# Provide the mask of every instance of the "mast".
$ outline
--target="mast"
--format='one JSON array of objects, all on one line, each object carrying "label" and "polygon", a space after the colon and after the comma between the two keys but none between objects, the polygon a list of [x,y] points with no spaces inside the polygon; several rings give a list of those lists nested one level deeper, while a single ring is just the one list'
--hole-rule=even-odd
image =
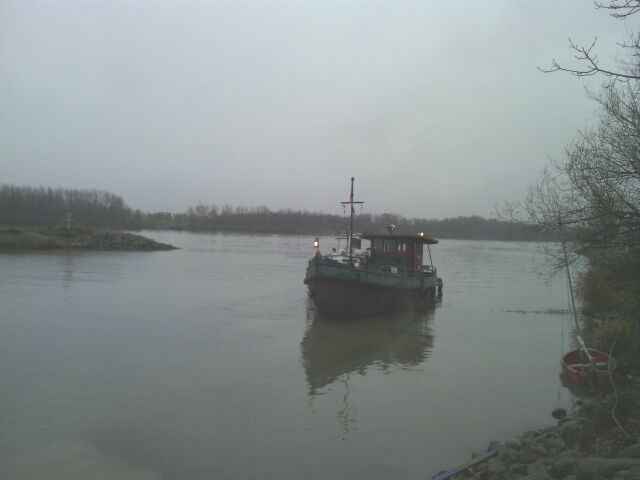
[{"label": "mast", "polygon": [[355,211],[354,204],[362,204],[365,202],[359,201],[354,201],[354,177],[351,177],[351,184],[350,197],[348,202],[341,202],[341,204],[346,205],[350,205],[350,221],[348,235],[349,264],[353,267],[353,250],[352,246],[353,230],[353,219]]},{"label": "mast", "polygon": [[563,238],[562,243],[562,248],[563,252],[569,291],[570,295],[570,304],[576,332],[576,337],[578,341],[580,348],[585,354],[589,361],[593,364],[594,360],[587,348],[580,334],[579,322],[575,302],[573,290],[571,274],[569,268],[569,263],[565,240]]}]

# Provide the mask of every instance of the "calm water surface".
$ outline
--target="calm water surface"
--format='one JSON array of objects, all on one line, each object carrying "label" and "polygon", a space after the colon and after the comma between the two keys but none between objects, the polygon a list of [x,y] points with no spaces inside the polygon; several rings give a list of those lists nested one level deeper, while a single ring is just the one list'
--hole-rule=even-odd
[{"label": "calm water surface", "polygon": [[557,380],[566,317],[544,311],[567,308],[564,282],[549,285],[534,272],[544,262],[532,244],[492,242],[443,241],[431,250],[445,285],[442,300],[429,310],[369,319],[337,322],[316,317],[301,280],[312,250],[309,238],[147,232],[147,236],[176,245],[182,250],[148,253],[41,253],[0,255],[0,478],[39,480],[44,479],[421,479],[466,460],[472,451],[484,450],[491,439],[508,439],[524,431],[554,423],[549,412],[572,401]]}]

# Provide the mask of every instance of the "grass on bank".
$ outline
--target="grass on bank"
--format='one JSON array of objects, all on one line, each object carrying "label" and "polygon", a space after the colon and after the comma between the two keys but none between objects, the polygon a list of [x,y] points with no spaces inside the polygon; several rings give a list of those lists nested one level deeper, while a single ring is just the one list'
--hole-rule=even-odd
[{"label": "grass on bank", "polygon": [[15,228],[2,228],[0,231],[0,249],[23,249],[27,250],[36,249],[45,249],[64,248],[67,242],[61,239],[70,238],[74,235],[78,235],[79,232],[64,234],[57,229]]},{"label": "grass on bank", "polygon": [[39,250],[72,249],[107,250],[130,250],[137,251],[168,250],[176,248],[141,236],[123,232],[117,232],[79,228],[20,228],[6,227],[0,229],[0,251]]}]

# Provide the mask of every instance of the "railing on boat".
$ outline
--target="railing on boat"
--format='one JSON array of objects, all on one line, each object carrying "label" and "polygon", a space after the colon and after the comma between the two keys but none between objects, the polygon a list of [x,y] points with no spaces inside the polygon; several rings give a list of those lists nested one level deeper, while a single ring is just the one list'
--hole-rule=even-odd
[{"label": "railing on boat", "polygon": [[407,268],[402,266],[392,265],[381,265],[373,267],[370,266],[366,268],[367,271],[371,271],[401,276],[417,276],[418,274],[427,275],[436,275],[436,267],[429,265],[425,265],[418,268]]},{"label": "railing on boat", "polygon": [[[362,262],[357,258],[353,258],[353,267],[366,272],[381,273],[387,275],[414,277],[420,274],[427,276],[436,275],[436,268],[431,265],[424,265],[416,269],[391,264],[373,265],[366,265],[362,269]],[[349,266],[349,259],[342,257],[334,258],[326,257],[342,265]]]}]

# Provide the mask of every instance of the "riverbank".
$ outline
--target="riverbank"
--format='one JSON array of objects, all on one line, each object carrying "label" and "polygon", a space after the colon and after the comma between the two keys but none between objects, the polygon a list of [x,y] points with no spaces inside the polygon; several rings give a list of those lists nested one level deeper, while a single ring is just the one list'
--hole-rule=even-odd
[{"label": "riverbank", "polygon": [[0,251],[41,250],[77,249],[86,250],[143,251],[172,250],[178,248],[172,245],[161,243],[139,235],[123,232],[108,231],[76,228],[66,229],[61,228],[53,229],[32,229],[6,228],[0,230]]},{"label": "riverbank", "polygon": [[504,442],[493,441],[488,445],[489,450],[495,450],[496,455],[475,467],[467,476],[450,477],[483,480],[538,480],[551,479],[574,480],[640,480],[640,384],[635,377],[628,375],[624,386],[620,386],[608,393],[595,393],[585,399],[577,400],[575,410],[565,417],[563,410],[553,411],[554,416],[561,416],[557,425],[523,433],[516,439]]}]

